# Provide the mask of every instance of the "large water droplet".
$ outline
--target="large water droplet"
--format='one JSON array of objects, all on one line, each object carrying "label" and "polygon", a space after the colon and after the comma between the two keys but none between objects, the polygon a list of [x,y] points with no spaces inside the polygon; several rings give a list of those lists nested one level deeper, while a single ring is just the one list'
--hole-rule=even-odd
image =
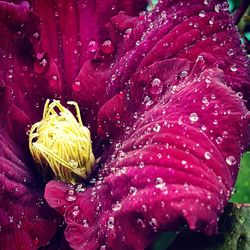
[{"label": "large water droplet", "polygon": [[198,113],[191,113],[189,117],[190,121],[193,122],[197,122],[199,119],[198,115],[196,114]]},{"label": "large water droplet", "polygon": [[97,51],[98,47],[98,45],[96,41],[90,41],[88,45],[88,49],[87,50],[92,53],[95,53]]},{"label": "large water droplet", "polygon": [[235,165],[236,164],[236,160],[234,156],[228,156],[226,159],[226,163],[230,166]]},{"label": "large water droplet", "polygon": [[105,40],[107,41],[104,41],[101,47],[103,52],[103,53],[108,54],[110,54],[114,52],[114,47],[111,41],[109,40]]},{"label": "large water droplet", "polygon": [[201,17],[205,17],[205,11],[200,11],[199,16]]},{"label": "large water droplet", "polygon": [[153,127],[153,131],[158,133],[159,131],[160,133],[161,127],[158,123],[154,125],[156,126]]},{"label": "large water droplet", "polygon": [[150,89],[150,93],[154,95],[157,95],[161,93],[163,89],[163,85],[162,81],[158,78],[154,78],[151,82]]},{"label": "large water droplet", "polygon": [[73,217],[76,217],[79,213],[80,211],[78,206],[74,206],[72,213]]},{"label": "large water droplet", "polygon": [[66,200],[72,202],[76,200],[76,198],[75,193],[73,189],[69,189],[66,196]]},{"label": "large water droplet", "polygon": [[109,229],[113,229],[114,227],[114,217],[109,217],[107,224],[107,226]]},{"label": "large water droplet", "polygon": [[230,69],[232,72],[236,72],[237,70],[237,68],[235,64],[231,66]]},{"label": "large water droplet", "polygon": [[46,57],[42,57],[41,59],[39,58],[35,60],[34,64],[34,68],[35,72],[39,74],[43,73],[49,68],[49,64],[47,59]]},{"label": "large water droplet", "polygon": [[234,54],[234,50],[233,49],[229,49],[227,52],[227,53],[229,56],[233,56]]},{"label": "large water droplet", "polygon": [[180,72],[179,77],[180,78],[182,79],[183,78],[187,77],[188,73],[185,69],[184,71]]},{"label": "large water droplet", "polygon": [[81,89],[81,82],[77,80],[77,81],[74,82],[72,86],[73,93],[74,92],[79,92]]}]

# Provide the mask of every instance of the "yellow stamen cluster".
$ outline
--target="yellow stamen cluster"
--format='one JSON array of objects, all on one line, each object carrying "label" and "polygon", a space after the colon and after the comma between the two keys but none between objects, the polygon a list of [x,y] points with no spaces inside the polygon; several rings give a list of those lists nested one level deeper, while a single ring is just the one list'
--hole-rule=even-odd
[{"label": "yellow stamen cluster", "polygon": [[75,105],[77,121],[71,112],[60,104],[60,101],[55,100],[50,103],[48,99],[45,104],[42,120],[34,124],[31,128],[29,136],[29,148],[34,160],[37,164],[42,175],[46,178],[48,166],[52,170],[56,178],[60,180],[75,184],[79,177],[86,178],[91,172],[95,160],[92,151],[90,132],[88,128],[83,126],[78,105],[74,102],[68,102],[69,105]]}]

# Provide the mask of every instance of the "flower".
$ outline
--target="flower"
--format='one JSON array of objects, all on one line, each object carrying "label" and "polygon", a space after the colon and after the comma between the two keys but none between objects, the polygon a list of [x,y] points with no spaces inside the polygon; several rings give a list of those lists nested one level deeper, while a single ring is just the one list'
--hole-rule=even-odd
[{"label": "flower", "polygon": [[41,119],[43,106],[47,98],[60,99],[63,104],[72,99],[79,104],[84,123],[90,128],[96,162],[96,171],[87,181],[73,185],[53,180],[46,184],[45,197],[49,205],[63,215],[66,223],[65,237],[73,249],[143,249],[152,242],[160,231],[177,229],[187,224],[191,230],[198,230],[211,234],[216,232],[217,220],[229,198],[237,175],[241,153],[249,143],[247,99],[249,95],[249,74],[248,63],[237,32],[227,11],[227,4],[222,1],[160,1],[151,12],[145,12],[146,0],[98,1],[62,1],[5,2],[0,0],[0,53],[1,151],[1,220],[0,243],[3,249],[35,249],[46,244],[53,237],[60,220],[43,199],[43,182],[37,173],[28,148],[28,132],[30,126]]}]

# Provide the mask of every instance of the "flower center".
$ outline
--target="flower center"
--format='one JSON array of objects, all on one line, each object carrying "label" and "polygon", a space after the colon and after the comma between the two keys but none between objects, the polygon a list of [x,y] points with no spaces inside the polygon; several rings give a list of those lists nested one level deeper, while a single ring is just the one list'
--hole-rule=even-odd
[{"label": "flower center", "polygon": [[68,102],[69,105],[75,106],[76,112],[76,119],[74,116],[69,110],[62,106],[58,100],[51,101],[47,100],[45,104],[42,120],[34,124],[31,128],[29,138],[29,148],[34,160],[39,167],[39,170],[45,178],[48,176],[48,167],[52,170],[56,178],[60,180],[75,184],[79,178],[86,178],[90,174],[95,160],[92,151],[90,132],[88,128],[83,126],[78,105],[74,102]]}]

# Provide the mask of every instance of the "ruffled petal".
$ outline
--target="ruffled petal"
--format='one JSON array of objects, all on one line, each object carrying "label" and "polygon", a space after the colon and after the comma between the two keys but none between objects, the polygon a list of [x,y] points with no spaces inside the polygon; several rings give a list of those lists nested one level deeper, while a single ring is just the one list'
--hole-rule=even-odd
[{"label": "ruffled petal", "polygon": [[0,244],[2,249],[37,249],[41,246],[46,245],[56,232],[59,223],[59,219],[55,212],[49,207],[43,197],[43,187],[36,183],[42,183],[39,177],[32,170],[27,167],[26,160],[22,155],[21,151],[1,128],[0,137],[0,181],[1,185],[0,198],[1,202],[0,213]]},{"label": "ruffled petal", "polygon": [[[134,123],[133,130],[124,138],[115,145],[116,149],[108,161],[103,165],[96,185],[84,192],[75,192],[74,199],[67,201],[68,188],[62,184],[54,182],[47,184],[45,196],[50,205],[65,215],[68,226],[65,235],[70,244],[74,249],[78,249],[81,245],[90,249],[96,249],[102,246],[113,249],[143,249],[150,244],[159,231],[166,230],[176,230],[180,226],[186,224],[193,230],[200,230],[210,234],[215,233],[217,228],[217,220],[230,196],[233,185],[238,171],[241,149],[245,142],[247,123],[246,117],[247,111],[242,100],[222,82],[223,71],[211,70],[204,71],[199,78],[186,81],[176,90],[161,97],[160,101],[150,109],[144,112],[141,119]],[[83,226],[82,221],[87,221]],[[208,79],[212,82],[207,83]]]},{"label": "ruffled petal", "polygon": [[190,229],[212,234],[217,231],[217,220],[229,198],[238,172],[240,157],[249,141],[248,125],[249,117],[243,98],[249,97],[249,76],[247,72],[247,60],[241,48],[237,33],[227,12],[227,5],[221,1],[205,1],[197,2],[189,0],[185,2],[161,1],[152,13],[147,14],[143,21],[139,22],[130,35],[130,40],[125,42],[126,50],[109,71],[109,77],[106,81],[106,97],[108,101],[100,108],[98,115],[98,132],[101,137],[113,139],[113,143],[104,153],[100,162],[100,167],[95,184],[85,190],[81,186],[69,187],[62,183],[52,181],[46,185],[45,197],[49,204],[63,214],[68,225],[65,234],[72,248],[106,249],[143,249],[148,246],[161,230],[175,230],[184,225],[188,225]]}]

